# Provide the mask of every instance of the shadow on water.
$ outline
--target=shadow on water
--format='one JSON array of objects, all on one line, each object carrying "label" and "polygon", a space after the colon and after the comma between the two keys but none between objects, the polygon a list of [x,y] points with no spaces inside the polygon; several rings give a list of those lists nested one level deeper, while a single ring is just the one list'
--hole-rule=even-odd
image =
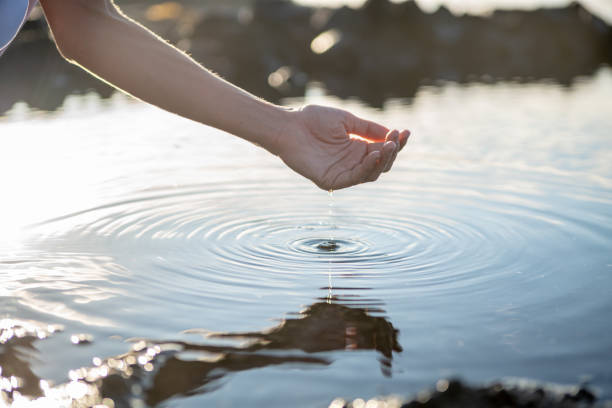
[{"label": "shadow on water", "polygon": [[[151,9],[141,5],[122,2],[126,12],[183,49],[215,72],[256,94],[275,102],[284,97],[303,96],[309,83],[322,83],[330,93],[344,98],[357,97],[378,108],[389,98],[411,98],[421,86],[441,81],[471,82],[551,80],[569,86],[577,77],[593,74],[600,66],[612,63],[612,27],[577,3],[565,7],[527,11],[497,11],[489,16],[456,16],[443,7],[429,14],[422,11],[411,1],[396,4],[386,0],[369,0],[361,9],[341,8],[336,10],[305,7],[281,0],[257,0],[251,6],[220,7],[185,5],[170,13],[150,13]],[[94,90],[105,98],[113,93],[113,89],[61,59],[48,35],[44,21],[31,21],[0,62],[0,78],[12,78],[0,84],[0,113],[9,110],[16,101],[24,101],[32,107],[49,111],[59,108],[67,95]]]},{"label": "shadow on water", "polygon": [[[118,406],[129,406],[136,398],[153,407],[173,397],[188,396],[214,391],[223,385],[222,379],[231,373],[280,364],[327,365],[332,363],[330,357],[316,354],[340,350],[374,350],[380,354],[381,369],[384,375],[391,376],[391,362],[394,354],[403,351],[397,339],[398,331],[386,318],[373,315],[383,312],[380,308],[367,306],[381,303],[356,296],[328,296],[300,311],[295,318],[287,318],[273,328],[257,332],[216,333],[200,329],[187,330],[187,334],[201,334],[209,342],[219,341],[225,345],[203,344],[181,341],[162,341],[131,339],[134,344],[130,352],[104,360],[94,359],[95,366],[71,371],[69,383],[58,386],[54,393],[40,388],[41,381],[31,369],[29,360],[36,357],[35,342],[52,333],[31,324],[5,320],[0,327],[0,381],[10,385],[0,389],[0,397],[10,403],[15,392],[33,398],[56,394],[54,398],[74,398],[75,384],[81,384],[82,390],[80,400],[89,402],[109,398]],[[345,297],[351,305],[342,304]]]}]

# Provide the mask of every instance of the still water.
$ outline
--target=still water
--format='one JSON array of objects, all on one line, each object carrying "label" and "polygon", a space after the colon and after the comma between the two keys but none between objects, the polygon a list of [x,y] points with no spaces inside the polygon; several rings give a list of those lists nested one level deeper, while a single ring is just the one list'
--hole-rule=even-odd
[{"label": "still water", "polygon": [[[69,98],[60,112],[39,113],[17,104],[0,122],[0,319],[3,390],[16,389],[28,399],[43,395],[58,399],[103,391],[119,404],[177,406],[270,406],[325,407],[334,397],[361,398],[390,394],[411,395],[442,377],[457,376],[475,384],[512,377],[564,384],[588,381],[603,398],[612,398],[612,296],[612,70],[603,68],[595,76],[581,79],[568,88],[551,83],[445,84],[422,88],[412,100],[390,100],[380,112],[355,101],[339,101],[313,85],[304,99],[285,101],[290,104],[321,103],[340,106],[392,126],[411,128],[413,137],[392,171],[375,183],[335,192],[332,197],[286,169],[276,158],[240,140],[117,95],[104,103],[93,95]],[[113,377],[96,390],[78,385],[81,378],[97,379]]]}]

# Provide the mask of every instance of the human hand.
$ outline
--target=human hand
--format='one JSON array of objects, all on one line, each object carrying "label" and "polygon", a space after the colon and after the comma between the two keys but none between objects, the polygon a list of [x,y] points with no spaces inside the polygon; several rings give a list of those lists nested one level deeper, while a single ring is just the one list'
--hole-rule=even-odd
[{"label": "human hand", "polygon": [[344,110],[314,105],[310,105],[292,113],[293,119],[292,124],[278,140],[278,153],[282,160],[293,170],[314,182],[320,188],[326,190],[337,190],[358,184],[377,180],[381,173],[389,171],[398,153],[405,145],[410,134],[409,130],[390,130],[379,124],[359,118]]}]

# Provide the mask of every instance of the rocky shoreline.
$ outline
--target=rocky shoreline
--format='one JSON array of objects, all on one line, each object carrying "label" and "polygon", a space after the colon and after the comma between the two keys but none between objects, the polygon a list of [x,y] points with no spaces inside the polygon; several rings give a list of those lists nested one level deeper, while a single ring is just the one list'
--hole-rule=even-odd
[{"label": "rocky shoreline", "polygon": [[[551,79],[569,85],[574,78],[592,73],[603,64],[612,63],[612,28],[576,3],[564,8],[527,11],[497,11],[488,17],[465,16],[455,17],[444,6],[432,14],[425,13],[412,1],[396,4],[386,0],[370,0],[361,9],[341,8],[336,10],[314,9],[297,6],[281,0],[255,1],[252,14],[206,15],[194,28],[190,51],[196,59],[242,85],[259,84],[259,92],[273,99],[284,95],[299,96],[303,94],[305,84],[310,81],[322,82],[331,93],[343,97],[357,97],[377,107],[389,98],[413,96],[420,85],[440,81],[456,82],[513,80],[528,81]],[[268,84],[274,91],[266,89],[260,78],[269,78]]]},{"label": "rocky shoreline", "polygon": [[[591,74],[603,65],[612,65],[612,27],[577,3],[561,8],[540,9],[531,11],[496,11],[489,16],[456,16],[443,7],[430,14],[421,11],[414,2],[392,3],[388,0],[368,0],[361,9],[342,8],[334,9],[304,7],[284,0],[256,0],[249,5],[220,7],[187,5],[164,12],[165,3],[158,5],[157,14],[142,5],[124,4],[127,12],[220,75],[258,95],[276,102],[285,97],[303,96],[308,83],[319,82],[332,94],[343,98],[356,97],[373,106],[381,106],[388,98],[411,98],[420,86],[445,81],[459,82],[530,81],[550,80],[567,85],[577,78]],[[0,84],[0,113],[8,110],[16,101],[23,100],[35,108],[51,111],[61,105],[66,95],[94,90],[104,97],[112,94],[112,89],[63,61],[49,38],[44,21],[31,21],[0,63],[0,77],[13,79]]]},{"label": "rocky shoreline", "polygon": [[484,386],[471,386],[457,379],[447,380],[443,379],[438,381],[433,389],[420,391],[414,399],[404,400],[400,397],[391,397],[375,399],[367,401],[359,398],[348,402],[340,398],[333,401],[328,408],[364,408],[369,406],[391,408],[498,408],[502,407],[511,408],[608,408],[612,407],[612,402],[598,402],[595,396],[588,388],[581,386],[566,386],[544,385],[522,380],[511,382],[497,382]]}]

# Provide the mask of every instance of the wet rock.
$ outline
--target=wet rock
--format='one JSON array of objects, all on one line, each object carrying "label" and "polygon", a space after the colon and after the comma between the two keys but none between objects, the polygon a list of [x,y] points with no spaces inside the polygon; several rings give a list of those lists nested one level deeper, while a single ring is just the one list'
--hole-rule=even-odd
[{"label": "wet rock", "polygon": [[[497,408],[501,407],[510,408],[582,408],[604,406],[608,405],[596,405],[594,394],[582,387],[577,391],[572,387],[563,387],[556,385],[526,385],[525,380],[521,381],[521,385],[500,383],[494,383],[488,386],[475,387],[464,384],[458,379],[452,380],[440,380],[436,385],[436,390],[425,390],[418,393],[415,398],[407,401],[397,397],[381,397],[365,401],[360,398],[347,402],[339,398],[334,400],[328,407],[332,408],[333,404],[341,400],[346,408],[355,408],[367,406],[383,406],[389,408]],[[441,383],[445,386],[440,388]]]},{"label": "wet rock", "polygon": [[593,403],[596,399],[595,395],[589,390],[581,386],[575,393],[570,393],[563,396],[563,401],[570,401],[574,403],[582,402]]},{"label": "wet rock", "polygon": [[[562,408],[595,407],[595,396],[585,388],[579,388],[585,392],[575,391],[575,387],[563,387],[556,385],[540,385],[523,380],[516,384],[508,383],[494,383],[490,385],[481,387],[474,387],[463,384],[460,380],[455,379],[449,381],[449,387],[444,391],[432,391],[427,401],[420,401],[416,399],[404,402],[400,407],[405,408],[414,408],[419,407],[426,408],[495,408],[499,407],[516,408]],[[574,396],[573,401],[570,396]]]},{"label": "wet rock", "polygon": [[75,334],[71,335],[70,340],[72,344],[77,345],[87,345],[92,343],[93,341],[93,336],[89,334],[81,333],[79,334]]}]

